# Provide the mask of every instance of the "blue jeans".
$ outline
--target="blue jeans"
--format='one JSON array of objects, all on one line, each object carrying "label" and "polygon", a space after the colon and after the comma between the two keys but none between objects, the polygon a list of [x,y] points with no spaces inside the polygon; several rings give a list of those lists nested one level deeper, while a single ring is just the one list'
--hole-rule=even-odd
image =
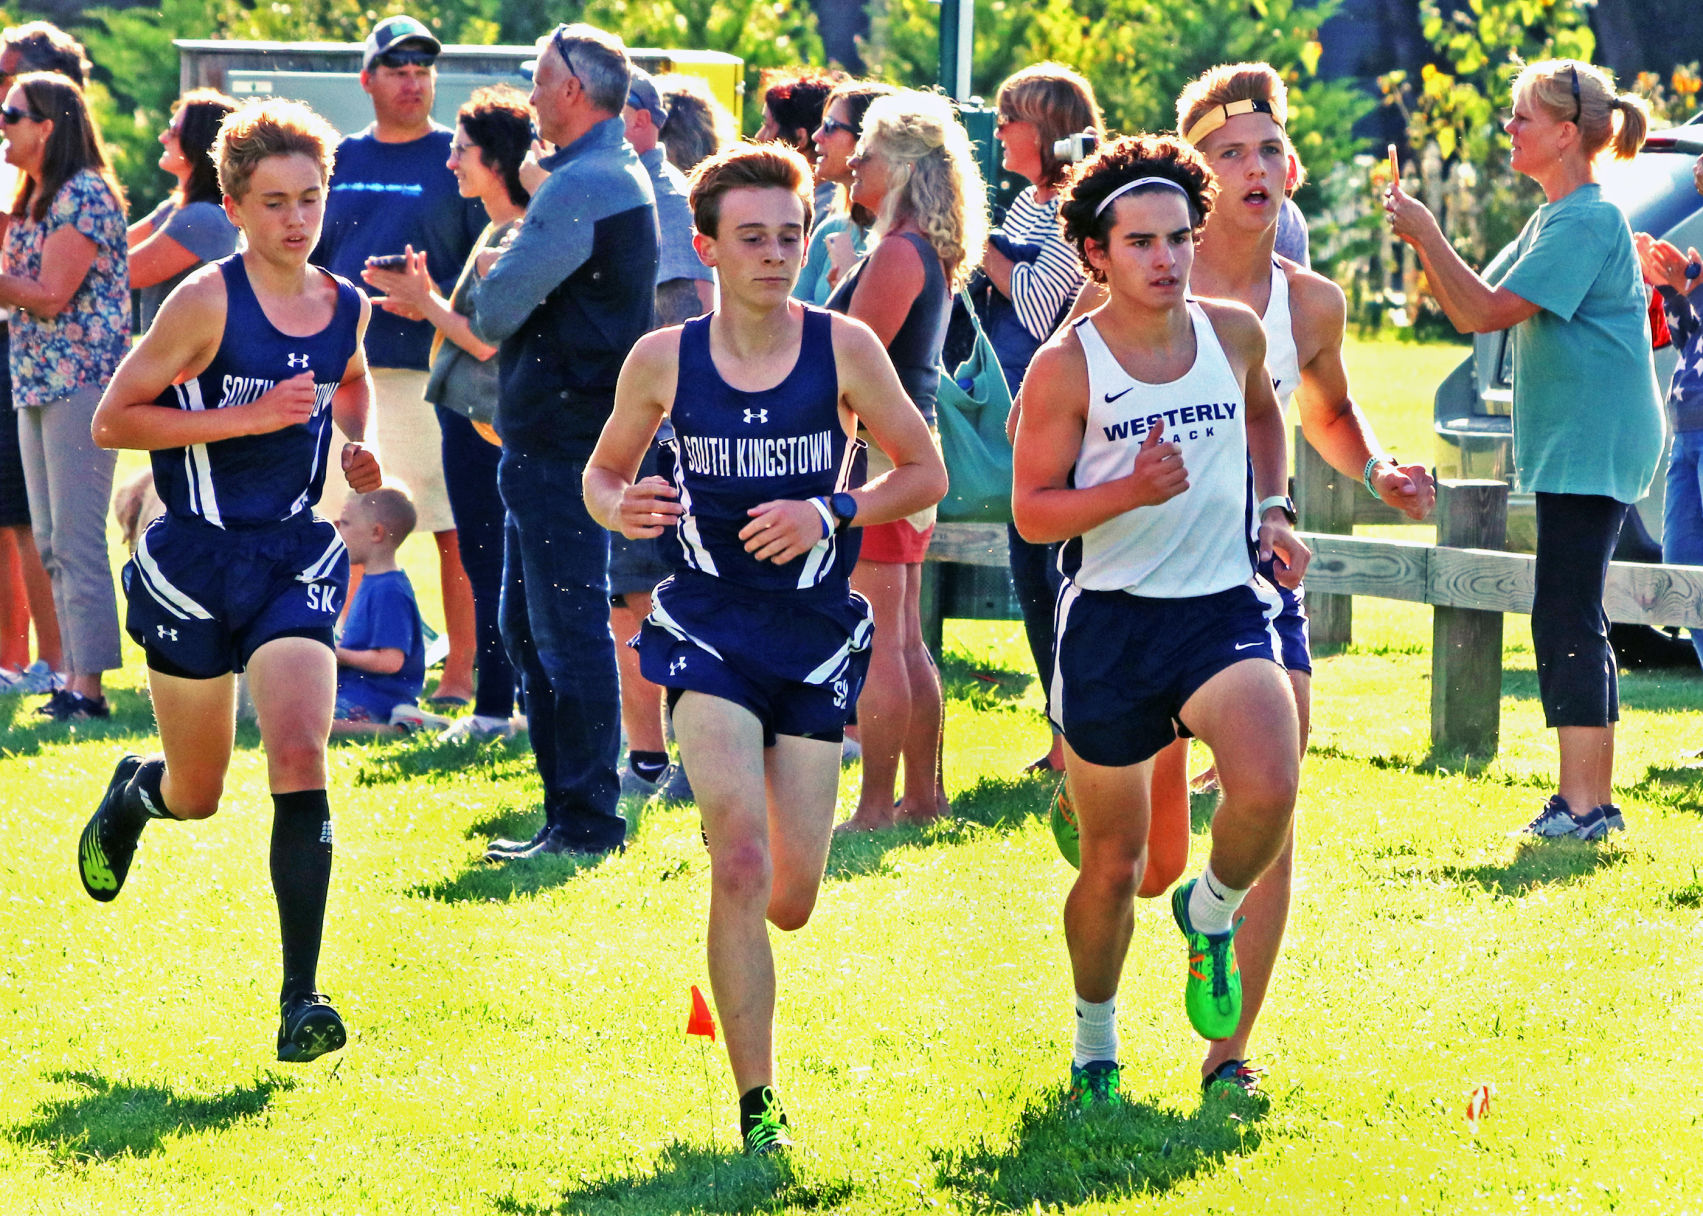
[{"label": "blue jeans", "polygon": [[544,788],[546,823],[574,847],[605,851],[623,844],[626,824],[618,812],[619,687],[613,639],[608,624],[607,574],[609,535],[587,513],[581,490],[583,462],[526,457],[504,449],[499,472],[501,495],[507,511],[501,616],[502,632],[512,662],[520,675],[532,746]]},{"label": "blue jeans", "polygon": [[482,438],[466,417],[440,407],[436,411],[442,434],[442,453],[446,487],[459,540],[461,560],[471,586],[475,609],[477,689],[473,712],[482,716],[506,718],[513,712],[516,677],[502,638],[499,609],[503,578],[505,512],[497,484],[501,449]]},{"label": "blue jeans", "polygon": [[[1662,538],[1662,555],[1664,563],[1703,566],[1703,431],[1678,431],[1674,436],[1667,473]],[[1691,630],[1692,644],[1703,662],[1703,630]]]}]

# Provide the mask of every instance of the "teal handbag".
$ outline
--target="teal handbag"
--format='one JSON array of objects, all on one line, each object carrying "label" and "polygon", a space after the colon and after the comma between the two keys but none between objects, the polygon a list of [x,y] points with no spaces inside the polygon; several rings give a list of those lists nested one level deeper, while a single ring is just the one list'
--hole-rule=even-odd
[{"label": "teal handbag", "polygon": [[974,323],[976,338],[971,354],[951,375],[941,372],[937,402],[937,425],[950,484],[946,496],[938,505],[937,518],[944,522],[1011,522],[1012,448],[1004,430],[1013,400],[994,350],[966,293],[960,290],[959,300]]}]

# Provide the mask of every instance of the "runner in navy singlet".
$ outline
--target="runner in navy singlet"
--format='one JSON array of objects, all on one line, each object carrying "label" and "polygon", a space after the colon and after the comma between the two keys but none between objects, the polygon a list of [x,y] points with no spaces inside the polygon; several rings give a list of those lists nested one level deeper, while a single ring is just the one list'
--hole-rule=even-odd
[{"label": "runner in navy singlet", "polygon": [[1063,544],[1052,709],[1065,741],[1066,767],[1080,832],[1080,874],[1065,904],[1065,926],[1077,1001],[1070,1097],[1078,1105],[1119,1099],[1115,999],[1132,931],[1132,904],[1146,865],[1152,758],[1179,733],[1197,735],[1215,749],[1225,796],[1212,822],[1212,856],[1200,878],[1179,888],[1172,909],[1189,951],[1184,1007],[1203,1038],[1227,1038],[1237,1026],[1242,996],[1231,953],[1238,902],[1284,848],[1298,780],[1297,711],[1270,626],[1280,606],[1275,591],[1255,573],[1257,560],[1275,555],[1280,580],[1298,583],[1309,555],[1283,516],[1287,456],[1281,415],[1264,362],[1265,340],[1257,316],[1241,304],[1189,299],[1188,286],[1196,239],[1216,193],[1200,155],[1174,137],[1115,140],[1077,170],[1059,210],[1062,223],[1091,277],[1108,285],[1108,302],[1043,346],[1027,375],[1014,455],[1013,520],[1027,541]]},{"label": "runner in navy singlet", "polygon": [[239,110],[226,119],[213,149],[227,213],[247,238],[247,251],[198,271],[169,295],[149,332],[119,367],[94,417],[95,440],[105,447],[149,450],[165,514],[148,528],[122,575],[128,599],[127,629],[145,651],[163,755],[123,757],[79,842],[79,873],[90,897],[109,902],[122,888],[143,828],[149,821],[206,819],[219,809],[234,739],[236,673],[246,670],[267,757],[274,810],[270,867],[279,908],[283,961],[277,1057],[303,1062],[343,1046],[347,1035],[338,1013],[315,988],[332,851],[325,751],[337,683],[332,634],[349,574],[346,553],[334,526],[313,512],[325,482],[333,424],[349,438],[338,455],[344,479],[359,494],[379,487],[377,460],[361,446],[371,392],[361,342],[370,312],[354,286],[306,263],[319,234],[336,132],[299,103],[271,101]]},{"label": "runner in navy singlet", "polygon": [[[765,920],[786,931],[802,928],[813,910],[830,843],[842,733],[863,679],[872,629],[868,603],[849,589],[859,527],[905,517],[938,501],[946,489],[945,469],[879,340],[861,323],[791,301],[810,221],[810,173],[792,150],[768,145],[733,149],[704,163],[694,175],[691,197],[699,256],[718,273],[719,307],[713,314],[642,337],[622,368],[614,411],[585,472],[585,499],[594,519],[632,539],[673,534],[677,572],[658,587],[637,641],[645,676],[666,688],[683,762],[698,800],[711,859],[709,970],[740,1098],[741,1133],[747,1152],[769,1152],[791,1143],[773,1084],[774,967]],[[893,462],[893,470],[864,486],[855,427],[859,421]],[[661,476],[632,482],[664,417],[674,428]]]}]

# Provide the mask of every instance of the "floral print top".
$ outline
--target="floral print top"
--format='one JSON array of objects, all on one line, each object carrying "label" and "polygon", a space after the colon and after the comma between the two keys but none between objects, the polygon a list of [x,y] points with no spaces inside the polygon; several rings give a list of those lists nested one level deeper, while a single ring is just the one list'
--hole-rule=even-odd
[{"label": "floral print top", "polygon": [[12,219],[4,237],[5,272],[30,278],[41,277],[43,244],[54,231],[69,224],[96,245],[96,255],[84,279],[57,317],[42,319],[19,307],[12,314],[10,364],[16,406],[43,406],[91,385],[105,386],[127,350],[130,333],[130,304],[125,217],[107,183],[92,169],[84,169],[69,179],[54,197],[43,222],[28,216]]}]

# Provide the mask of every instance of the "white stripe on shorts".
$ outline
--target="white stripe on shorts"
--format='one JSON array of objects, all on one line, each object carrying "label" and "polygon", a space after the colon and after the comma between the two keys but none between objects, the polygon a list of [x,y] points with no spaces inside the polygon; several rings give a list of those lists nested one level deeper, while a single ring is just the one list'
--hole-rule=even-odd
[{"label": "white stripe on shorts", "polygon": [[171,583],[160,570],[148,547],[148,533],[144,532],[139,542],[135,555],[138,571],[145,587],[155,599],[181,619],[197,618],[211,620],[213,615]]},{"label": "white stripe on shorts", "polygon": [[1080,589],[1066,577],[1061,583],[1055,606],[1054,639],[1054,667],[1049,680],[1050,694],[1048,698],[1053,725],[1061,727],[1064,717],[1064,684],[1060,675],[1061,665],[1060,658],[1070,610],[1080,595]]},{"label": "white stripe on shorts", "polygon": [[663,603],[663,595],[660,587],[652,597],[652,609],[648,619],[678,639],[692,643],[720,660],[726,661],[715,647],[691,634],[670,615]]},{"label": "white stripe on shorts", "polygon": [[346,548],[339,534],[334,529],[331,543],[317,560],[296,576],[298,581],[309,584],[319,581],[329,574]]}]

